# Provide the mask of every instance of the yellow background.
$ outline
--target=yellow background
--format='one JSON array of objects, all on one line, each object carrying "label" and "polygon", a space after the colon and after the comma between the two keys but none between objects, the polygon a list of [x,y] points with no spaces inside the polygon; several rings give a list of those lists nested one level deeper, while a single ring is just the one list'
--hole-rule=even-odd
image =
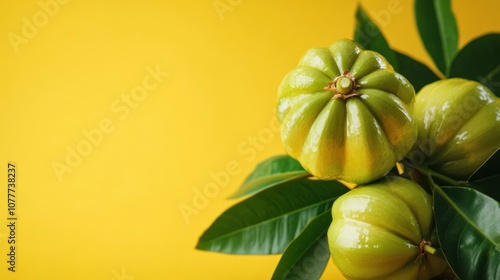
[{"label": "yellow background", "polygon": [[[279,136],[273,125],[276,90],[281,78],[293,67],[307,48],[325,46],[340,38],[353,36],[355,1],[241,1],[237,0],[173,1],[95,1],[65,0],[60,3],[44,0],[39,3],[56,3],[49,16],[37,1],[2,1],[0,12],[0,107],[0,172],[2,180],[0,191],[0,279],[269,279],[280,256],[233,256],[194,250],[197,239],[219,214],[237,201],[227,199],[260,160],[283,152]],[[427,63],[431,62],[417,36],[411,0],[361,1],[368,12],[376,19],[392,46]],[[460,46],[479,35],[500,29],[497,17],[500,6],[498,0],[453,1],[460,32]],[[14,162],[18,167],[17,206],[17,273],[7,272],[7,162]],[[208,184],[216,182],[210,174],[227,173],[228,164],[233,165],[228,184],[219,183],[206,200],[198,198]],[[332,280],[336,269],[330,264],[323,278]],[[68,155],[78,148],[86,154],[79,160]],[[148,68],[168,74],[153,80]],[[193,207],[192,215],[183,215],[180,208]],[[141,95],[138,91],[145,81],[150,89]],[[93,134],[95,144],[90,145],[85,133]],[[231,7],[217,12],[214,3]],[[58,176],[53,167],[67,166]],[[35,30],[24,27],[27,21],[35,25]],[[391,5],[396,5],[398,12],[390,14]]]}]

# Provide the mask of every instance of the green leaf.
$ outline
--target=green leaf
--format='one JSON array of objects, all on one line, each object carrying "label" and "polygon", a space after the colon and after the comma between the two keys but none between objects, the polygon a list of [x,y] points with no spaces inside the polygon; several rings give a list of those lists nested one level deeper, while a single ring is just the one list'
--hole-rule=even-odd
[{"label": "green leaf", "polygon": [[498,201],[500,201],[500,190],[499,186],[500,178],[500,174],[498,174],[493,176],[481,179],[470,183],[471,187]]},{"label": "green leaf", "polygon": [[437,75],[424,64],[402,53],[396,51],[395,54],[398,61],[399,67],[399,73],[409,80],[412,85],[417,93],[424,86],[440,79]]},{"label": "green leaf", "polygon": [[460,77],[472,80],[475,80],[490,88],[499,98],[500,96],[500,33],[491,33],[478,38],[468,43],[457,55],[453,61],[450,71],[450,77]]},{"label": "green leaf", "polygon": [[485,195],[470,188],[456,187],[444,187],[434,186],[434,209],[437,232],[441,247],[449,264],[459,278],[463,280],[472,279],[500,279],[500,203]]},{"label": "green leaf", "polygon": [[304,179],[290,181],[262,191],[228,209],[220,216],[215,221],[200,238],[196,248],[198,249],[236,254],[273,254],[282,253],[286,247],[304,228],[310,220],[329,209],[336,198],[350,190],[337,181],[324,181]]},{"label": "green leaf", "polygon": [[498,201],[500,201],[500,188],[498,187],[500,180],[500,174],[498,166],[500,166],[500,150],[497,150],[469,179],[469,183],[471,187],[489,196]]},{"label": "green leaf", "polygon": [[247,177],[243,184],[236,193],[231,196],[231,198],[236,198],[252,194],[262,190],[276,185],[285,182],[305,177],[310,176],[304,169],[299,162],[287,155],[283,155],[270,158],[258,164],[254,171]]},{"label": "green leaf", "polygon": [[356,24],[354,36],[354,41],[364,48],[370,50],[375,51],[379,53],[386,58],[397,72],[399,68],[398,61],[395,54],[388,44],[386,40],[382,34],[380,30],[372,20],[368,16],[363,9],[359,4],[356,13]]},{"label": "green leaf", "polygon": [[298,237],[293,240],[288,246],[284,252],[277,267],[276,268],[272,278],[273,280],[282,279],[320,279],[321,276],[329,260],[330,255],[327,238],[327,231],[332,221],[332,217],[330,211],[326,211],[311,221]]},{"label": "green leaf", "polygon": [[446,76],[448,76],[448,69],[458,49],[458,29],[451,5],[451,0],[415,0],[415,14],[417,27],[424,46],[434,61],[438,69]]}]

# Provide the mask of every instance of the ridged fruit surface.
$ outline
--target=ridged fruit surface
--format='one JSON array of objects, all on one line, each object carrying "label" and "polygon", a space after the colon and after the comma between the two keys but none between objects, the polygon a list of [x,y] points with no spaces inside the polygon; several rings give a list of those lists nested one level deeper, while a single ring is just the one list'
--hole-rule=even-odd
[{"label": "ridged fruit surface", "polygon": [[387,177],[370,185],[357,187],[342,196],[335,201],[332,208],[332,216],[333,220],[328,232],[328,240],[332,258],[339,269],[347,279],[363,279],[367,280],[378,279],[402,279],[406,280],[421,279],[429,279],[443,273],[448,266],[444,260],[424,250],[433,250],[438,242],[431,237],[433,230],[432,198],[417,184],[409,180],[399,177]]},{"label": "ridged fruit surface", "polygon": [[426,163],[431,169],[456,179],[465,180],[469,178],[493,153],[500,148],[500,100],[486,87],[477,82],[459,78],[441,80],[423,87],[417,95],[415,104],[414,113],[418,128],[418,135],[417,146],[419,154],[412,150],[411,157],[423,155]]},{"label": "ridged fruit surface", "polygon": [[313,175],[323,180],[339,179],[358,184],[373,181],[382,177],[394,166],[395,162],[402,159],[414,144],[417,134],[416,126],[412,116],[414,93],[413,86],[402,76],[394,71],[392,67],[382,55],[372,51],[364,50],[352,41],[345,39],[336,42],[327,48],[311,48],[303,57],[297,67],[287,74],[279,87],[277,113],[278,119],[282,126],[281,135],[287,153],[296,159]]}]

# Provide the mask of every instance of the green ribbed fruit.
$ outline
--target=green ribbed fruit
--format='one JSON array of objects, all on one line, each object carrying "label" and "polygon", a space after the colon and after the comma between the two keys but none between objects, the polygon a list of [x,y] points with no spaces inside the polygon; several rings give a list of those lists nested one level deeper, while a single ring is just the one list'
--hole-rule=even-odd
[{"label": "green ribbed fruit", "polygon": [[420,153],[414,151],[410,152],[410,159],[418,158],[418,160],[424,159],[429,168],[458,180],[467,180],[500,146],[500,100],[486,87],[477,82],[459,78],[438,81],[423,87],[417,95],[414,110],[415,119],[418,126],[418,139],[415,145]]},{"label": "green ribbed fruit", "polygon": [[328,238],[331,255],[336,265],[347,279],[355,279],[372,280],[377,279],[426,280],[441,274],[448,268],[446,261],[434,255],[437,243],[435,239],[433,222],[432,201],[431,197],[417,184],[401,177],[388,177],[369,185],[359,186],[340,197],[334,202],[332,209],[332,221],[328,233]]},{"label": "green ribbed fruit", "polygon": [[316,48],[308,50],[296,68],[287,74],[279,87],[277,113],[278,119],[282,126],[281,133],[284,146],[288,154],[299,161],[312,175],[324,180],[339,179],[358,184],[373,181],[382,177],[410,150],[416,140],[417,132],[412,115],[414,92],[413,86],[401,75],[395,72],[392,67],[383,56],[373,51],[365,50],[350,40],[344,39],[336,42],[328,48]]}]

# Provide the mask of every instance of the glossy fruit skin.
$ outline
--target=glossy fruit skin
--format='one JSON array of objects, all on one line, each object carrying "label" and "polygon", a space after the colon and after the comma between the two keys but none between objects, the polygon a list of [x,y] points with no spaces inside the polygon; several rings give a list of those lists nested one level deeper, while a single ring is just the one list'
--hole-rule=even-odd
[{"label": "glossy fruit skin", "polygon": [[[352,41],[345,39],[336,42],[328,48],[311,48],[303,57],[298,66],[286,75],[278,90],[277,117],[282,126],[281,134],[285,149],[289,155],[298,160],[308,172],[322,180],[339,179],[358,184],[370,182],[381,178],[394,166],[395,162],[401,160],[414,144],[417,134],[416,125],[412,116],[414,93],[413,86],[402,76],[394,71],[392,67],[382,55],[372,51],[364,50]],[[350,79],[352,84],[342,93],[337,90],[341,80],[348,85]]]},{"label": "glossy fruit skin", "polygon": [[413,150],[408,157],[413,160],[424,158],[425,163],[431,169],[458,180],[467,180],[500,146],[500,100],[486,87],[477,82],[459,78],[438,81],[423,87],[416,97],[414,113],[418,128],[418,139],[416,143],[417,152]]},{"label": "glossy fruit skin", "polygon": [[431,241],[433,248],[438,242],[433,239],[433,226],[432,199],[420,186],[409,180],[399,177],[386,177],[381,180],[369,185],[357,187],[339,198],[334,203],[332,209],[332,216],[333,220],[328,232],[329,245],[332,257],[337,266],[347,279],[402,279],[406,280],[419,279],[429,279],[442,273],[448,267],[446,261],[434,255],[427,253],[421,255],[420,244],[424,241]]}]

